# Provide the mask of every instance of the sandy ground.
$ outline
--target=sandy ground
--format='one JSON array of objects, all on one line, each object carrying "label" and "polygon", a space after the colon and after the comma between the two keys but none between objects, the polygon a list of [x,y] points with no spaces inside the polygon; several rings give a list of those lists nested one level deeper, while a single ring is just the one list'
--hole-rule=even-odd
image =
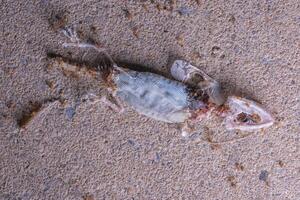
[{"label": "sandy ground", "polygon": [[[300,199],[300,110],[299,106],[300,88],[300,4],[298,0],[281,1],[277,0],[255,1],[156,1],[87,0],[83,2],[71,0],[52,1],[46,0],[37,1],[1,0],[0,5],[0,59],[0,199],[138,199]],[[77,80],[63,75],[59,70],[46,68],[52,59],[46,57],[52,52],[77,57],[68,49],[64,49],[61,44],[68,40],[56,30],[55,18],[77,28],[84,37],[91,38],[106,48],[115,60],[137,64],[169,76],[168,65],[173,58],[183,58],[190,61],[221,82],[226,94],[237,94],[259,101],[274,114],[277,122],[274,126],[241,139],[247,133],[232,131],[225,131],[221,125],[216,126],[214,120],[199,123],[199,133],[187,140],[182,138],[176,127],[141,116],[127,107],[124,114],[115,113],[100,103],[84,102],[84,96],[92,88],[98,88],[88,80],[83,79]],[[206,141],[207,135],[214,141],[235,140],[217,145],[213,145]]]}]

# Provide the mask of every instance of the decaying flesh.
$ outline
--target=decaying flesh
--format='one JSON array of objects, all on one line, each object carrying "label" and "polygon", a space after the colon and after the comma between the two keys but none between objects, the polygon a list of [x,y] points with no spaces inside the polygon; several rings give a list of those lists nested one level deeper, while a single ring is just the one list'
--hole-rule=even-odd
[{"label": "decaying flesh", "polygon": [[[124,103],[130,106],[139,113],[155,119],[169,123],[178,123],[187,124],[191,121],[196,121],[208,116],[211,112],[223,118],[227,129],[231,130],[235,129],[239,130],[250,131],[268,127],[274,123],[274,119],[262,106],[255,102],[244,98],[233,96],[229,96],[226,100],[222,93],[220,84],[198,68],[183,60],[176,60],[171,68],[171,74],[175,80],[168,79],[162,76],[148,72],[139,72],[118,66],[105,52],[104,50],[94,45],[80,42],[75,32],[70,29],[64,29],[64,33],[72,42],[63,45],[67,47],[92,48],[104,54],[111,60],[111,66],[99,66],[97,70],[93,70],[83,67],[80,69],[71,65],[67,65],[62,61],[61,65],[64,70],[83,75],[85,74],[94,77],[101,76],[104,81],[111,96],[114,100],[110,98],[101,98],[101,100],[115,110],[122,112]],[[186,127],[183,127],[183,135],[186,135]]]}]

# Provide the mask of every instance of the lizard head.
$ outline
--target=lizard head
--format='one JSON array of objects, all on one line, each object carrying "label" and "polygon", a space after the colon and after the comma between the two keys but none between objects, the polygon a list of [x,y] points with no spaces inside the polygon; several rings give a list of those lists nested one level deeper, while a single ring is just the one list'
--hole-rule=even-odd
[{"label": "lizard head", "polygon": [[229,96],[225,105],[228,109],[228,110],[225,116],[225,124],[227,129],[230,130],[235,130],[251,131],[259,129],[266,128],[270,126],[274,123],[274,119],[262,106],[255,102],[244,98],[233,96]]}]

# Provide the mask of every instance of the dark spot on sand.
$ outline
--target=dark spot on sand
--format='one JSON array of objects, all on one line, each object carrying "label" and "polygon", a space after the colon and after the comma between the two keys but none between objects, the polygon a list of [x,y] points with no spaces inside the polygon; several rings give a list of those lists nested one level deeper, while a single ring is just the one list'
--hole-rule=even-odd
[{"label": "dark spot on sand", "polygon": [[136,26],[131,29],[133,34],[136,38],[139,38],[139,31],[137,26]]},{"label": "dark spot on sand", "polygon": [[194,12],[191,8],[185,7],[181,7],[177,10],[180,15],[187,16],[193,13]]},{"label": "dark spot on sand", "polygon": [[219,52],[221,48],[217,46],[213,46],[211,50],[211,55],[214,57],[216,57],[217,53],[218,55],[218,50]]},{"label": "dark spot on sand", "polygon": [[230,184],[232,187],[236,187],[237,183],[237,182],[234,176],[229,176],[228,175],[227,180]]},{"label": "dark spot on sand", "polygon": [[96,31],[96,27],[92,25],[91,24],[90,29],[94,34]]},{"label": "dark spot on sand", "polygon": [[8,100],[5,105],[8,107],[6,108],[14,108],[15,107],[15,103],[11,100]]},{"label": "dark spot on sand", "polygon": [[147,12],[149,11],[147,5],[146,4],[142,4],[143,9]]},{"label": "dark spot on sand", "polygon": [[54,83],[50,80],[45,80],[45,84],[51,89],[54,89]]},{"label": "dark spot on sand", "polygon": [[46,53],[46,56],[49,58],[53,58],[62,57],[62,55],[55,53],[51,51],[50,51]]},{"label": "dark spot on sand", "polygon": [[134,141],[129,139],[127,142],[132,146],[135,146],[135,142]]},{"label": "dark spot on sand", "polygon": [[278,163],[279,166],[281,167],[285,166],[284,165],[283,161],[279,160]]},{"label": "dark spot on sand", "polygon": [[196,4],[199,5],[200,5],[201,1],[200,3],[200,0],[195,0]]},{"label": "dark spot on sand", "polygon": [[38,102],[29,102],[29,108],[25,109],[17,121],[17,123],[20,128],[24,128],[33,118],[37,113],[41,110],[42,104]]},{"label": "dark spot on sand", "polygon": [[181,34],[176,37],[176,38],[178,45],[180,45],[182,48],[184,44],[184,39],[182,34]]},{"label": "dark spot on sand", "polygon": [[125,9],[122,9],[125,15],[125,16],[128,20],[132,20],[133,19],[133,15],[132,14],[129,10]]},{"label": "dark spot on sand", "polygon": [[237,36],[235,35],[237,34],[232,34],[231,37],[232,40],[235,40]]},{"label": "dark spot on sand", "polygon": [[97,43],[95,39],[91,37],[87,37],[86,41],[88,44],[92,44],[93,45],[97,44]]},{"label": "dark spot on sand", "polygon": [[291,83],[293,85],[296,83],[295,80],[292,80]]},{"label": "dark spot on sand", "polygon": [[157,151],[155,155],[155,159],[158,163],[159,162],[161,158],[159,153]]},{"label": "dark spot on sand", "polygon": [[260,173],[259,178],[259,180],[266,182],[268,177],[268,173],[269,175],[268,171],[264,170],[263,169]]},{"label": "dark spot on sand", "polygon": [[244,170],[244,166],[240,163],[236,162],[235,165],[236,169],[242,171]]},{"label": "dark spot on sand", "polygon": [[65,27],[68,22],[67,13],[68,12],[64,10],[60,10],[62,11],[54,12],[51,13],[49,19],[48,17],[48,21],[51,27],[56,31],[64,27]]},{"label": "dark spot on sand", "polygon": [[150,91],[146,90],[144,91],[140,94],[140,98],[142,99],[146,98],[145,97],[149,92]]},{"label": "dark spot on sand", "polygon": [[235,15],[230,14],[229,17],[228,21],[232,23],[234,23],[236,20],[234,16]]},{"label": "dark spot on sand", "polygon": [[212,150],[217,150],[221,148],[221,145],[216,143],[211,143],[210,146]]},{"label": "dark spot on sand", "polygon": [[83,196],[83,200],[94,200],[94,196],[91,194],[86,194]]},{"label": "dark spot on sand", "polygon": [[216,51],[220,50],[220,47],[216,46],[213,46],[212,49],[212,51]]},{"label": "dark spot on sand", "polygon": [[163,9],[161,4],[159,3],[157,3],[156,7],[158,11],[161,11]]}]

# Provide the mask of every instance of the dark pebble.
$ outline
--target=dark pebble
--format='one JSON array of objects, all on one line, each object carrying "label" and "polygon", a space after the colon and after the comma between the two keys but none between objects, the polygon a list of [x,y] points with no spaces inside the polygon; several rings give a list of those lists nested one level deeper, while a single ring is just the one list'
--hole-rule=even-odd
[{"label": "dark pebble", "polygon": [[259,176],[259,180],[263,181],[267,181],[268,175],[268,171],[264,170],[262,170]]},{"label": "dark pebble", "polygon": [[181,7],[176,11],[178,11],[180,15],[189,15],[193,13],[193,10],[187,7]]},{"label": "dark pebble", "polygon": [[128,140],[128,143],[132,146],[136,145],[135,144],[135,142],[131,140]]},{"label": "dark pebble", "polygon": [[160,161],[160,155],[157,151],[156,154],[156,161]]},{"label": "dark pebble", "polygon": [[291,83],[292,84],[294,85],[296,83],[295,80],[292,80]]},{"label": "dark pebble", "polygon": [[75,114],[75,108],[71,107],[67,107],[69,108],[66,108],[65,112],[67,116],[69,119],[73,119],[73,118]]}]

